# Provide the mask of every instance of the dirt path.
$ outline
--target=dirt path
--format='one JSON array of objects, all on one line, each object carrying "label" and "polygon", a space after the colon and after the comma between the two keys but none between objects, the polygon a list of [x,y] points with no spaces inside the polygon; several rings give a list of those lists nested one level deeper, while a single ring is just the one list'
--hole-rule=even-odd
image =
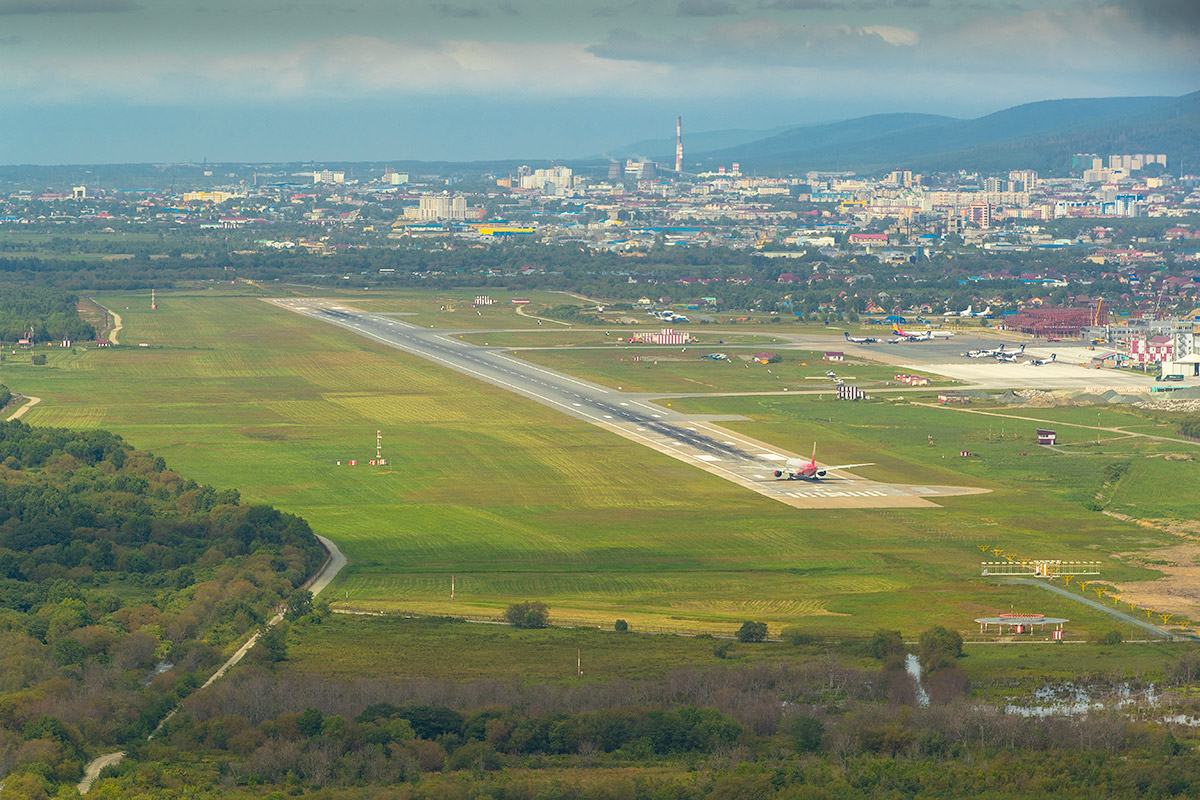
[{"label": "dirt path", "polygon": [[116,312],[101,305],[92,298],[87,298],[98,307],[111,316],[113,321],[113,327],[107,332],[106,337],[109,342],[114,345],[119,345],[119,341],[118,337],[123,327],[122,319]]},{"label": "dirt path", "polygon": [[118,763],[125,756],[125,751],[119,751],[101,756],[87,765],[83,778],[79,783],[77,787],[80,794],[86,794],[89,790],[101,771],[106,767]]},{"label": "dirt path", "polygon": [[[326,561],[302,587],[308,589],[314,597],[327,587],[348,562],[346,558],[332,541],[323,536],[316,535],[329,554]],[[101,755],[86,766],[84,778],[77,786],[80,794],[86,794],[99,774],[105,767],[119,763],[125,754],[123,750]],[[223,676],[247,654],[259,640],[262,631],[257,631],[224,662],[202,686],[200,690],[206,688]],[[148,738],[153,738],[158,731],[177,711],[177,706],[159,724]],[[269,628],[279,623],[283,618],[281,613],[277,613],[267,622],[265,627]]]},{"label": "dirt path", "polygon": [[29,396],[25,398],[29,401],[23,405],[6,418],[9,421],[16,420],[23,416],[29,409],[41,402],[41,398]]},{"label": "dirt path", "polygon": [[526,313],[523,306],[516,306],[516,314],[523,317],[549,322],[569,328],[573,327],[571,323],[538,316],[536,315]]}]

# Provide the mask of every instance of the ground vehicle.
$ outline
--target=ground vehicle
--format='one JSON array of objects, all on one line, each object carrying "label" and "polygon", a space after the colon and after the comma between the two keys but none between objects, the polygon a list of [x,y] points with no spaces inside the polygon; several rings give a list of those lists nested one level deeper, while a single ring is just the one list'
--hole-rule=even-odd
[{"label": "ground vehicle", "polygon": [[1156,377],[1156,380],[1161,381],[1180,382],[1184,380],[1184,376],[1181,374],[1164,374]]}]

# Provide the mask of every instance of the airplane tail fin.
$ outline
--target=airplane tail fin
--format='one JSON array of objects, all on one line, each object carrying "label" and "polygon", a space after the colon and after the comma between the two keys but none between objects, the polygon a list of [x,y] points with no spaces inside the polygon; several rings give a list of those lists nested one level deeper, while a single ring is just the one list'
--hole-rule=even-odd
[{"label": "airplane tail fin", "polygon": [[815,441],[812,454],[811,460],[815,465],[815,455],[817,447],[817,443]]}]

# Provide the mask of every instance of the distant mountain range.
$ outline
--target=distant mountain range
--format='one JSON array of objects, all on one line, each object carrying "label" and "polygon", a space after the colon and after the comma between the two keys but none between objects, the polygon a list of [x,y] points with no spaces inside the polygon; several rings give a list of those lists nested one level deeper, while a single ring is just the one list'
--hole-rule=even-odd
[{"label": "distant mountain range", "polygon": [[[1166,153],[1170,171],[1176,172],[1180,164],[1200,166],[1200,91],[1180,97],[1130,97],[1053,100],[1020,105],[972,120],[925,114],[901,113],[873,115],[834,123],[793,127],[762,137],[705,149],[703,133],[684,138],[688,169],[706,169],[739,161],[743,173],[793,173],[808,170],[852,170],[863,174],[895,169],[936,172],[964,169],[996,173],[1029,167],[1047,175],[1067,173],[1074,153]],[[752,131],[723,131],[713,135],[733,137]],[[657,156],[660,160],[674,152],[672,146]],[[652,158],[647,142],[644,156]]]}]

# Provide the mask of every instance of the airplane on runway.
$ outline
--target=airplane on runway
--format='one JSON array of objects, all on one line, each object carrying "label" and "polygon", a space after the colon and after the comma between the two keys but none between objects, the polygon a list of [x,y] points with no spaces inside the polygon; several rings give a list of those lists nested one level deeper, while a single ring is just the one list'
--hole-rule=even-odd
[{"label": "airplane on runway", "polygon": [[848,332],[844,332],[845,339],[851,343],[870,344],[879,343],[881,340],[871,337],[852,337]]},{"label": "airplane on runway", "polygon": [[774,469],[773,474],[776,479],[797,480],[818,480],[826,477],[828,471],[875,465],[871,463],[822,466],[818,466],[815,460],[816,443],[814,443],[812,458],[807,463],[801,459],[788,459],[784,467]]},{"label": "airplane on runway", "polygon": [[1049,359],[1033,359],[1025,363],[1029,365],[1037,366],[1041,366],[1056,362],[1056,354],[1052,353]]}]

